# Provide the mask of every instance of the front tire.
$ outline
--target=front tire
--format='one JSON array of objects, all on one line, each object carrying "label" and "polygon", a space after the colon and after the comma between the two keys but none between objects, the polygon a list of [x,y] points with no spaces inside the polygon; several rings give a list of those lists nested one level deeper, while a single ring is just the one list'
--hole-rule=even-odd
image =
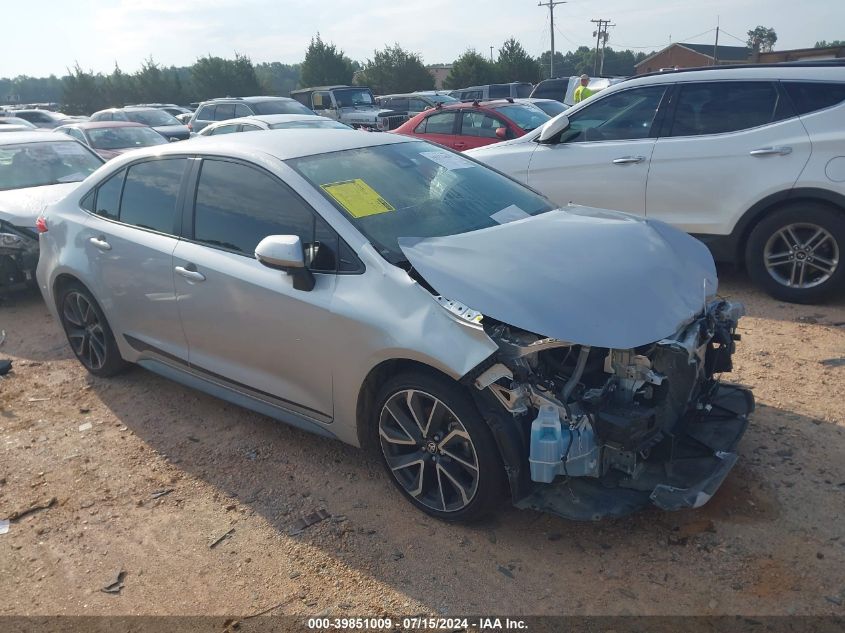
[{"label": "front tire", "polygon": [[126,369],[128,363],[121,357],[111,329],[103,312],[89,291],[79,283],[74,282],[66,285],[58,292],[57,305],[60,319],[70,345],[77,358],[87,371],[98,377],[110,377]]},{"label": "front tire", "polygon": [[464,388],[445,377],[423,371],[409,371],[389,379],[379,391],[374,412],[378,417],[376,426],[382,461],[392,481],[411,503],[429,515],[451,522],[470,522],[480,519],[493,512],[500,503],[504,471],[498,451],[489,428]]},{"label": "front tire", "polygon": [[823,302],[842,290],[845,283],[845,263],[841,260],[845,251],[845,213],[821,203],[808,201],[788,204],[768,215],[755,226],[749,237],[746,249],[746,266],[752,280],[772,296],[783,301],[805,304]]}]

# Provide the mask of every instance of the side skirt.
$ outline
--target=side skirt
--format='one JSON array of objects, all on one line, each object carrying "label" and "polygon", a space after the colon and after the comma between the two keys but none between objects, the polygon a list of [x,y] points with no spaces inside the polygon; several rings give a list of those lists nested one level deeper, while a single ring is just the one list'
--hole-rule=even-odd
[{"label": "side skirt", "polygon": [[212,380],[197,374],[188,369],[179,368],[155,359],[148,358],[139,360],[137,364],[152,372],[179,383],[244,408],[254,411],[308,432],[333,439],[337,439],[335,435],[318,422],[309,418],[269,402],[257,396],[252,395],[227,384],[221,379]]}]

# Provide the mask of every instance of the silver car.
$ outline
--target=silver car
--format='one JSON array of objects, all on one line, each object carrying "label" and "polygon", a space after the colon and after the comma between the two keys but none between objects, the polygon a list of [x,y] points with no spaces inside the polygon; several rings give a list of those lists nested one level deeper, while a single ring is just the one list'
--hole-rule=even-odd
[{"label": "silver car", "polygon": [[730,370],[739,306],[715,298],[717,283],[712,257],[700,242],[668,226],[619,213],[578,207],[556,209],[546,198],[472,160],[435,145],[395,135],[312,129],[215,136],[133,152],[110,161],[40,219],[39,287],[81,363],[96,376],[111,376],[131,363],[309,431],[376,450],[397,487],[419,509],[446,520],[472,520],[496,508],[507,483],[513,503],[578,520],[622,515],[651,504],[668,509],[700,506],[711,497],[738,458],[735,450],[754,404],[750,391],[718,382],[714,375]]}]

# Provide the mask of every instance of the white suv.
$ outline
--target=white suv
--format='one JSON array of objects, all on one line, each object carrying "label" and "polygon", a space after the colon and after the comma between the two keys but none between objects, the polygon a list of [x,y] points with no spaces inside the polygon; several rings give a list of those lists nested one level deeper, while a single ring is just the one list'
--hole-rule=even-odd
[{"label": "white suv", "polygon": [[717,260],[745,264],[752,279],[778,299],[806,303],[821,301],[845,286],[845,104],[845,66],[835,62],[699,69],[637,77],[607,88],[521,138],[466,152],[476,158],[530,185],[561,205],[571,202],[625,211],[666,222],[697,236],[708,245]]}]

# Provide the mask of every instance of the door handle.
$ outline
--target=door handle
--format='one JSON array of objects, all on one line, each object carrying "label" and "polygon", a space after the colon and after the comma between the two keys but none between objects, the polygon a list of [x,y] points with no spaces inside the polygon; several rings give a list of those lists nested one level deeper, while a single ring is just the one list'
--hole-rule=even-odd
[{"label": "door handle", "polygon": [[626,156],[624,157],[616,158],[611,162],[618,165],[631,164],[640,163],[646,160],[646,157],[642,156]]},{"label": "door handle", "polygon": [[192,282],[200,282],[206,279],[205,275],[197,271],[195,265],[191,263],[185,265],[185,267],[177,266],[174,269],[175,272]]},{"label": "door handle", "polygon": [[748,153],[752,156],[784,155],[789,155],[792,151],[792,147],[788,146],[775,146],[771,147],[759,148],[751,151]]},{"label": "door handle", "polygon": [[93,237],[89,238],[89,242],[101,251],[107,251],[111,250],[111,246],[103,235],[98,236],[100,237]]}]

